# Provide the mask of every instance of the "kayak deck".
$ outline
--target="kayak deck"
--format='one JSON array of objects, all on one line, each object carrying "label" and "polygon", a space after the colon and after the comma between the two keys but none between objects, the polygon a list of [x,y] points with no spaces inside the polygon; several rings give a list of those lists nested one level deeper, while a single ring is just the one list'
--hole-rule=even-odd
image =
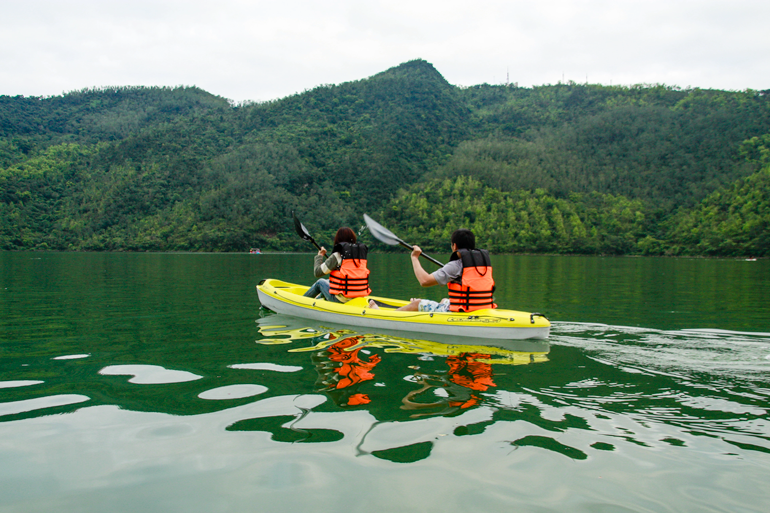
[{"label": "kayak deck", "polygon": [[[309,287],[273,279],[265,279],[257,287],[259,299],[263,306],[275,312],[292,316],[364,327],[459,336],[499,339],[546,339],[550,331],[550,323],[542,314],[500,309],[477,310],[471,313],[453,312],[448,313],[399,311],[395,309],[405,305],[409,301],[373,296],[355,298],[344,304],[303,296]],[[381,308],[369,308],[369,299],[375,300]]]}]

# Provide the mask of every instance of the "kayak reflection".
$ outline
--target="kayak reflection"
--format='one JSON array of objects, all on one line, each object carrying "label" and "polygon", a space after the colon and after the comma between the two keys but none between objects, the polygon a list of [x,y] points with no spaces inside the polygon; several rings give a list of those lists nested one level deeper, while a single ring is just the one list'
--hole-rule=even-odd
[{"label": "kayak reflection", "polygon": [[[410,412],[411,417],[452,414],[482,404],[484,398],[480,393],[495,387],[494,366],[526,365],[548,361],[549,345],[547,341],[524,341],[490,340],[431,335],[431,340],[426,340],[424,333],[414,334],[415,338],[405,338],[402,332],[359,333],[344,326],[313,324],[306,320],[273,313],[258,320],[260,333],[264,338],[256,342],[267,345],[306,342],[309,346],[289,348],[288,352],[312,352],[311,359],[318,373],[317,390],[326,393],[339,407],[352,407],[402,397],[400,409]],[[376,368],[388,353],[412,354],[417,357],[415,364],[406,369]],[[424,369],[421,362],[434,362],[444,358],[445,367]],[[394,391],[403,389],[405,383],[409,387],[394,396]],[[367,391],[360,390],[365,383],[369,385]]]}]

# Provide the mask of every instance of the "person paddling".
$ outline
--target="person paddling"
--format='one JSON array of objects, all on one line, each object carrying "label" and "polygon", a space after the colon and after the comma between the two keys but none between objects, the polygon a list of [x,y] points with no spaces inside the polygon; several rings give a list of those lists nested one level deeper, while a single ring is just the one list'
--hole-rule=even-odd
[{"label": "person paddling", "polygon": [[[370,273],[367,267],[367,259],[368,249],[366,245],[358,242],[354,231],[348,227],[343,227],[337,231],[331,256],[324,261],[327,250],[322,246],[314,258],[314,275],[318,279],[303,296],[318,298],[321,294],[327,301],[344,303],[355,297],[362,297],[371,294],[368,277]],[[327,274],[330,275],[329,279],[321,278]]]},{"label": "person paddling", "polygon": [[[469,229],[458,229],[451,236],[452,255],[449,262],[432,274],[425,271],[419,259],[422,249],[415,245],[410,253],[414,274],[421,286],[426,287],[445,284],[448,288],[448,297],[439,302],[425,299],[413,298],[410,303],[397,309],[405,311],[440,312],[469,312],[481,309],[497,308],[493,296],[495,287],[489,254],[487,250],[475,248],[475,236]],[[379,308],[372,299],[369,303],[370,308]]]}]

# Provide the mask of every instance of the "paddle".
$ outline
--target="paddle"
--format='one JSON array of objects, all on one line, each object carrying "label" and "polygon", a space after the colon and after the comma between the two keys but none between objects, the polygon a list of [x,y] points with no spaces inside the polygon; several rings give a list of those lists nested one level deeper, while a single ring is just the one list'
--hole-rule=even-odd
[{"label": "paddle", "polygon": [[[375,238],[388,245],[400,245],[412,251],[413,246],[403,241],[394,234],[365,214],[363,215],[364,219],[369,230]],[[443,267],[444,264],[424,253],[420,255],[439,266]]]},{"label": "paddle", "polygon": [[298,219],[293,210],[292,213],[295,229],[297,233],[302,239],[311,242],[320,252],[321,248],[309,233],[305,226]]}]

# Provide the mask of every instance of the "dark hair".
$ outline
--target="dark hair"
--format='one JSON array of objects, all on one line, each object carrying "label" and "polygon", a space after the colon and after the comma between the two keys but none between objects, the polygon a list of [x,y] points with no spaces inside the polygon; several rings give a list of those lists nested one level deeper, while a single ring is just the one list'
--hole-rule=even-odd
[{"label": "dark hair", "polygon": [[337,232],[334,241],[335,245],[342,242],[355,243],[356,241],[356,234],[351,228],[347,227],[341,227]]},{"label": "dark hair", "polygon": [[454,231],[451,237],[451,243],[456,244],[458,249],[467,249],[471,250],[475,249],[475,236],[470,230],[461,228]]}]

